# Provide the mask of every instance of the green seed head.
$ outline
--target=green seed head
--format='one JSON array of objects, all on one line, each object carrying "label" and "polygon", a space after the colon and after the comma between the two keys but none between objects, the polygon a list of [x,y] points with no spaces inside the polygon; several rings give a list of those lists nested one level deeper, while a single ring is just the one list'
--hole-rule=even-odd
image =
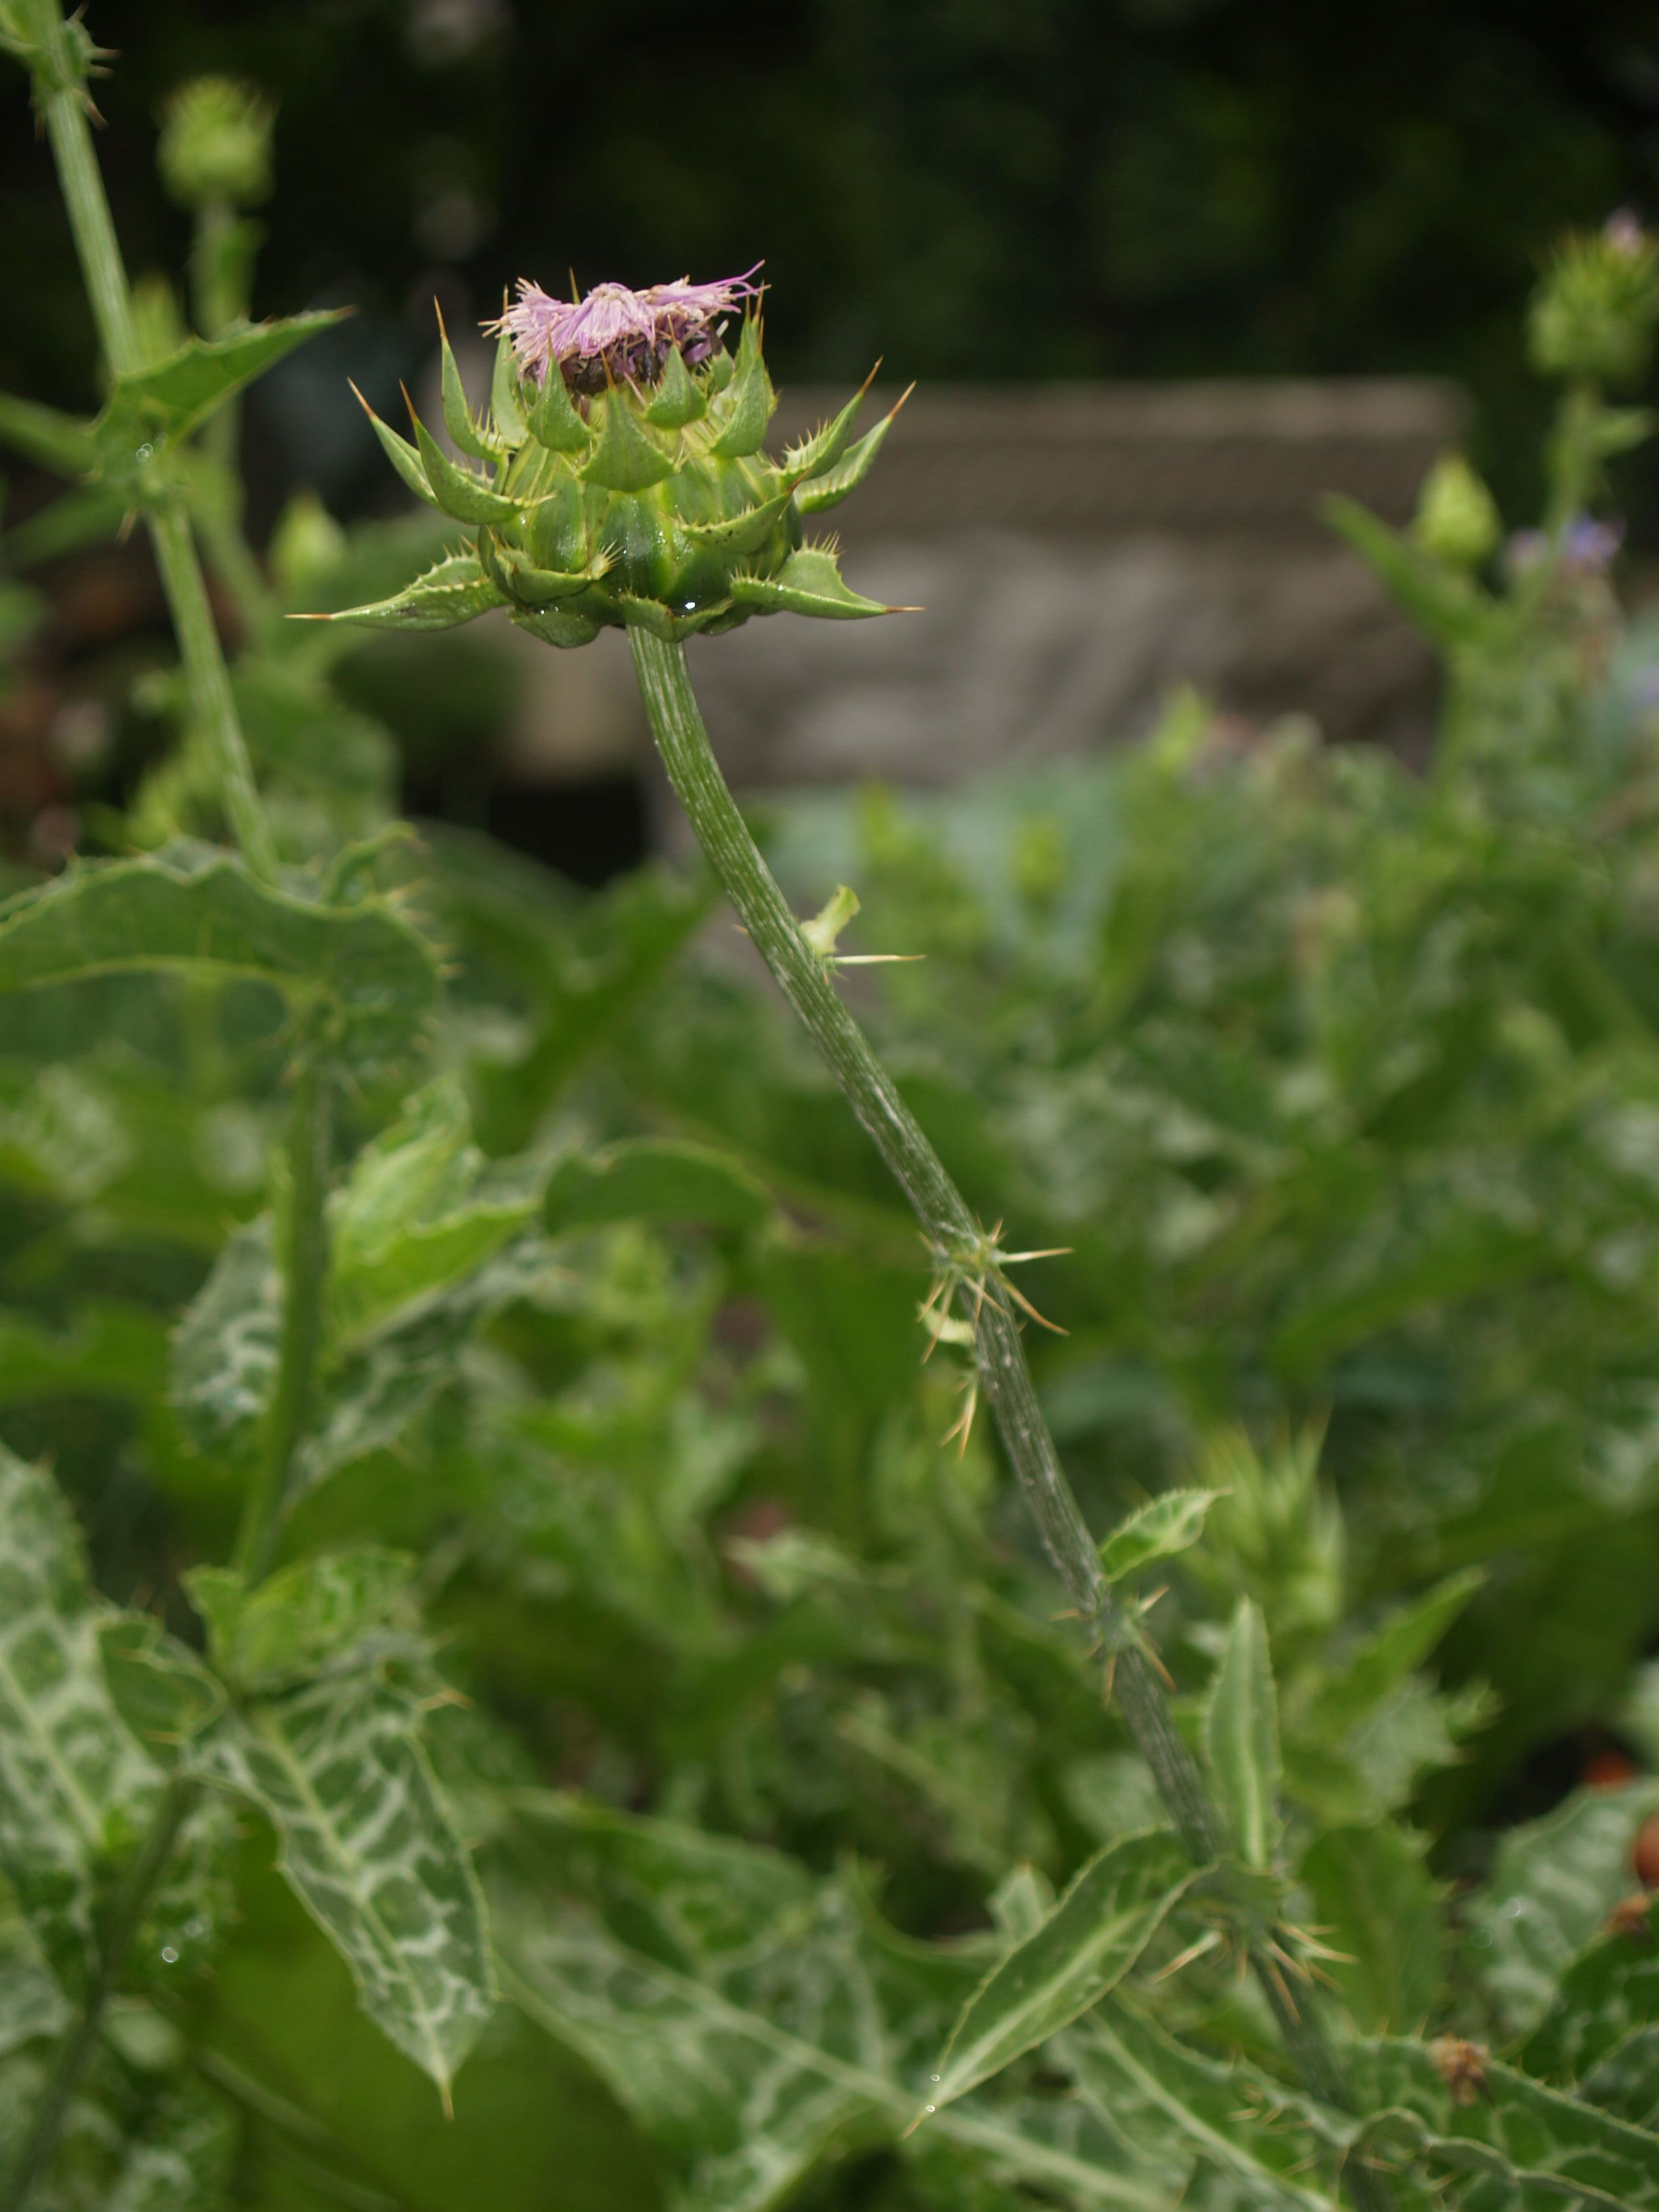
[{"label": "green seed head", "polygon": [[274,108],[253,87],[225,76],[206,76],[188,82],[172,95],[164,112],[158,151],[161,175],[169,197],[192,210],[218,201],[242,209],[263,202],[271,189],[271,139]]},{"label": "green seed head", "polygon": [[852,492],[873,461],[891,416],[854,442],[862,392],[816,432],[775,458],[763,444],[776,401],[763,355],[760,318],[750,307],[732,354],[717,321],[751,287],[744,278],[718,286],[667,285],[641,295],[608,285],[568,306],[532,287],[502,319],[489,411],[475,414],[447,339],[441,348],[443,416],[457,462],[417,420],[412,445],[375,419],[376,434],[406,484],[472,532],[471,546],[394,599],[337,617],[387,627],[443,627],[500,604],[522,628],[559,647],[586,643],[605,626],[642,626],[667,639],[730,629],[757,613],[787,611],[848,619],[889,611],[851,592],[839,575],[833,546],[808,540],[807,520]]},{"label": "green seed head", "polygon": [[1571,236],[1560,246],[1532,298],[1528,339],[1533,365],[1540,374],[1559,379],[1626,385],[1638,380],[1647,368],[1659,314],[1659,246],[1628,212],[1620,212],[1599,232]]}]

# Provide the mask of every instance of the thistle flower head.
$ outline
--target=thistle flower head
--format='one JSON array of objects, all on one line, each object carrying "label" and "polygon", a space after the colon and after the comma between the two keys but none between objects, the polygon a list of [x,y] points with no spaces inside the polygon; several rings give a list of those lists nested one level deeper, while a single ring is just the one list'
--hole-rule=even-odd
[{"label": "thistle flower head", "polygon": [[1529,313],[1529,349],[1534,367],[1547,376],[1617,385],[1634,383],[1645,373],[1659,319],[1659,245],[1629,210],[1620,210],[1599,231],[1568,236],[1558,247],[1534,295]]},{"label": "thistle flower head", "polygon": [[412,445],[371,415],[380,444],[408,487],[471,531],[471,541],[393,599],[335,617],[376,627],[444,628],[502,606],[517,624],[556,647],[580,646],[608,625],[644,629],[667,640],[729,629],[755,616],[784,612],[842,620],[890,611],[850,590],[839,574],[833,542],[807,538],[808,523],[854,491],[881,449],[892,415],[858,438],[854,428],[868,383],[830,420],[774,455],[765,445],[776,398],[763,355],[759,315],[747,313],[732,352],[722,343],[721,319],[761,291],[754,270],[710,284],[682,279],[639,290],[609,283],[566,303],[527,282],[493,327],[499,341],[488,410],[477,413],[441,330],[441,392],[449,453],[416,419]]},{"label": "thistle flower head", "polygon": [[573,302],[557,300],[532,281],[520,279],[519,301],[488,328],[508,336],[521,374],[544,382],[556,363],[572,390],[594,392],[614,382],[647,383],[659,379],[671,351],[678,346],[688,368],[697,367],[720,347],[719,320],[761,289],[753,281],[758,264],[742,276],[694,285],[686,278],[637,290],[614,282],[602,283]]}]

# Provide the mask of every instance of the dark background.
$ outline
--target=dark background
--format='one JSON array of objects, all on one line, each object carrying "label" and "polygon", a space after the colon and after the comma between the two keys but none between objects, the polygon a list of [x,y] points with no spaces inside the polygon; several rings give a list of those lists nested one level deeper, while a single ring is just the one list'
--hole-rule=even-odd
[{"label": "dark background", "polygon": [[[1524,496],[1539,404],[1519,362],[1520,309],[1541,246],[1565,222],[1596,222],[1618,204],[1659,213],[1659,8],[1627,0],[820,0],[583,4],[564,0],[90,0],[88,26],[121,58],[106,88],[104,157],[131,264],[179,267],[185,228],[155,182],[153,116],[171,85],[204,69],[246,74],[278,98],[277,175],[257,300],[262,313],[349,299],[362,311],[354,328],[296,363],[264,410],[265,466],[355,504],[384,477],[341,392],[347,369],[383,392],[428,349],[433,291],[464,314],[492,312],[504,280],[717,276],[767,257],[769,348],[782,376],[859,377],[878,350],[907,380],[1429,371],[1462,378],[1483,409],[1482,455],[1512,497]],[[87,401],[88,322],[48,161],[27,125],[21,72],[8,70],[0,206],[9,310],[0,334],[0,383],[40,396]]]}]

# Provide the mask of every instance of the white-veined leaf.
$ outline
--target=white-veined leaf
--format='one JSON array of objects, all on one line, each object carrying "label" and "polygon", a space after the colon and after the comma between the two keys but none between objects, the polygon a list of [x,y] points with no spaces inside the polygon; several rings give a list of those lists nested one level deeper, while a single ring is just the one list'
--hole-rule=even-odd
[{"label": "white-veined leaf", "polygon": [[419,1743],[410,1704],[368,1669],[228,1713],[196,1746],[191,1764],[210,1778],[254,1801],[277,1829],[283,1875],[349,1965],[369,2016],[444,2091],[490,2015],[495,1992],[483,1904],[468,1853],[454,1831]]},{"label": "white-veined leaf", "polygon": [[109,1695],[100,1657],[94,1603],[72,1516],[50,1479],[0,1447],[0,1868],[51,1966],[70,1989],[77,1988],[90,1964],[98,1881],[140,1832],[154,1808],[161,1778],[122,1724]]}]

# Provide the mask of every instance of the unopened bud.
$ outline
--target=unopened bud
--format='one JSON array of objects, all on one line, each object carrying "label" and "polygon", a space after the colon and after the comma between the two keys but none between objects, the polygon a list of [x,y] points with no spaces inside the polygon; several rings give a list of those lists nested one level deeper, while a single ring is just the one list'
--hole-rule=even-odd
[{"label": "unopened bud", "polygon": [[1601,232],[1571,235],[1558,250],[1534,295],[1529,315],[1529,350],[1534,367],[1547,376],[1621,385],[1638,381],[1647,367],[1659,314],[1659,247],[1629,210],[1620,210]]},{"label": "unopened bud", "polygon": [[248,83],[216,75],[191,80],[172,94],[164,112],[158,149],[160,173],[170,198],[192,210],[216,202],[246,208],[264,200],[271,188],[272,104]]},{"label": "unopened bud", "polygon": [[1502,534],[1501,519],[1488,488],[1462,454],[1449,451],[1438,458],[1421,486],[1413,530],[1418,544],[1427,552],[1458,568],[1475,568],[1489,558]]}]

